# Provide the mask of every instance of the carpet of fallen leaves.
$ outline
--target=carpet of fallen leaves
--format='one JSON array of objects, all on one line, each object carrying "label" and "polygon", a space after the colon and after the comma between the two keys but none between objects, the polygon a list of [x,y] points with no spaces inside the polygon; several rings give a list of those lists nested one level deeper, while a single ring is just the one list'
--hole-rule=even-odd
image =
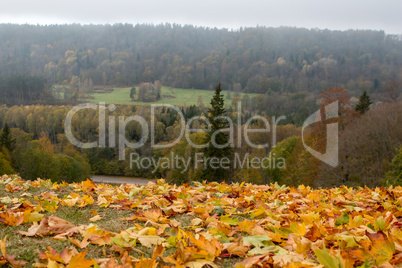
[{"label": "carpet of fallen leaves", "polygon": [[[170,185],[161,180],[144,186],[129,184],[118,185],[96,184],[89,180],[79,183],[53,183],[47,180],[25,181],[17,176],[2,176],[0,180],[0,227],[15,226],[15,234],[25,239],[47,238],[64,244],[63,250],[55,250],[51,245],[42,250],[38,243],[35,262],[29,263],[17,254],[9,255],[7,237],[0,237],[0,264],[17,267],[25,265],[37,267],[245,267],[393,267],[402,266],[402,188],[351,188],[345,187],[315,190],[308,187],[291,188],[275,184],[269,185],[201,183],[180,186]],[[116,211],[125,211],[127,217],[114,219],[128,223],[119,230],[111,231],[97,225],[103,218],[97,211],[105,211],[114,216]],[[89,210],[86,224],[80,224],[57,217],[55,213],[64,207]],[[97,248],[98,257],[92,258],[87,256],[88,246]],[[46,189],[35,193],[35,188]]]}]

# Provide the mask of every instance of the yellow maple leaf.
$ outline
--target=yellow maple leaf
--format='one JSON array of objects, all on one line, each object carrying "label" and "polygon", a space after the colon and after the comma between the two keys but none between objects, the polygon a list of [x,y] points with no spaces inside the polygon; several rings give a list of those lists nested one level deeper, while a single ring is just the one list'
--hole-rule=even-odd
[{"label": "yellow maple leaf", "polygon": [[88,268],[95,264],[93,260],[87,260],[85,259],[87,252],[87,248],[86,250],[76,255],[71,258],[69,263],[67,267],[70,268]]}]

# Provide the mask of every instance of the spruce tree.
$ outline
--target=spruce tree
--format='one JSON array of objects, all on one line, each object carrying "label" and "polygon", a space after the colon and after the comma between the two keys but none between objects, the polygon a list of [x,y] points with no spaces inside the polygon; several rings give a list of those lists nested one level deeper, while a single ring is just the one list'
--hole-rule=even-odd
[{"label": "spruce tree", "polygon": [[372,102],[369,95],[367,94],[366,89],[360,97],[359,101],[356,106],[355,109],[355,111],[360,112],[360,114],[364,114],[366,112],[370,109],[370,104],[371,106]]},{"label": "spruce tree", "polygon": [[[232,161],[233,159],[233,148],[229,145],[219,149],[216,145],[224,145],[229,144],[229,134],[221,131],[224,129],[229,127],[229,122],[223,118],[218,118],[221,116],[225,116],[226,112],[224,106],[224,96],[220,93],[222,92],[220,83],[215,89],[215,93],[210,102],[211,106],[208,110],[208,119],[211,124],[211,131],[207,133],[205,142],[210,145],[204,149],[204,156],[206,160],[206,168],[203,172],[202,179],[209,181],[228,181],[230,178]],[[223,167],[215,168],[210,162],[213,158],[221,160],[224,158],[229,158],[230,162],[230,168],[221,168]],[[215,146],[213,143],[214,140]]]},{"label": "spruce tree", "polygon": [[1,133],[0,138],[0,145],[4,146],[10,153],[14,148],[15,143],[15,139],[13,139],[11,135],[11,131],[7,123],[6,123]]}]

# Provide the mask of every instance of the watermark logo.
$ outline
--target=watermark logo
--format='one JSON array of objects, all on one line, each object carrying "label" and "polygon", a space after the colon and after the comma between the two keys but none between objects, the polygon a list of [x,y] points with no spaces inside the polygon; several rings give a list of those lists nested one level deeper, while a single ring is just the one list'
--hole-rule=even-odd
[{"label": "watermark logo", "polygon": [[338,109],[338,100],[324,107],[324,114],[321,113],[321,109],[316,112],[309,117],[304,123],[302,129],[302,141],[305,149],[315,157],[321,161],[333,167],[337,166],[339,161],[338,156],[338,123],[331,123],[326,125],[327,129],[326,134],[326,152],[322,153],[318,152],[306,145],[304,138],[304,132],[305,128],[315,123],[327,120],[327,119],[339,117]]},{"label": "watermark logo", "polygon": [[[118,148],[119,160],[126,160],[125,148],[137,149],[147,144],[153,149],[165,149],[176,145],[184,138],[193,149],[202,149],[212,145],[216,148],[234,147],[241,148],[244,141],[250,148],[258,149],[276,146],[276,136],[277,126],[280,121],[286,119],[286,116],[274,117],[269,121],[266,117],[255,115],[243,123],[240,101],[237,105],[237,119],[233,120],[227,116],[219,116],[218,120],[226,120],[228,127],[212,133],[210,143],[204,144],[196,144],[190,139],[190,134],[201,131],[206,132],[211,132],[211,123],[206,116],[196,116],[186,121],[182,110],[175,106],[168,104],[154,104],[150,106],[150,116],[148,120],[138,115],[126,116],[107,116],[108,112],[113,112],[117,109],[114,104],[108,105],[102,102],[98,105],[88,103],[75,106],[68,113],[65,120],[65,133],[67,138],[74,146],[86,149],[100,147]],[[280,159],[271,167],[271,161],[276,158],[270,155],[263,158],[251,158],[247,156],[241,159],[235,152],[234,159],[203,159],[199,153],[192,158],[185,159],[180,156],[154,159],[143,157],[136,153],[130,153],[130,166],[136,165],[146,169],[153,167],[155,171],[159,168],[173,169],[180,168],[186,171],[192,162],[195,166],[207,163],[213,164],[218,168],[229,168],[233,160],[233,166],[241,168],[249,168],[251,159],[251,168],[266,168],[266,163],[272,168],[285,167],[285,159]],[[325,106],[324,110],[319,110],[310,116],[304,123],[302,129],[302,141],[305,149],[315,157],[333,167],[338,166],[338,123],[327,123],[326,153],[321,153],[306,145],[304,138],[305,129],[313,123],[324,122],[328,119],[338,117],[338,101]],[[90,142],[82,142],[73,135],[72,121],[76,113],[85,109],[98,110],[99,118],[98,132],[99,140]],[[155,129],[158,113],[157,109],[162,107],[175,111],[179,117],[180,132],[177,138],[167,143],[159,144],[155,143]],[[141,128],[140,140],[134,142],[126,139],[126,128],[130,122],[136,122]],[[270,133],[273,138],[263,144],[256,144],[250,141],[249,133]],[[227,132],[229,140],[226,144],[218,144],[215,139],[219,132]],[[200,129],[193,129],[192,125],[195,121],[201,122],[207,127]],[[260,128],[251,128],[251,124],[256,121],[261,121]],[[235,141],[235,131],[237,136]]]},{"label": "watermark logo", "polygon": [[207,169],[209,167],[212,169],[230,169],[232,165],[234,169],[280,169],[285,168],[286,163],[284,157],[278,157],[274,154],[270,154],[264,157],[251,157],[249,152],[242,156],[235,152],[233,160],[228,157],[207,157],[202,153],[200,152],[184,157],[171,152],[171,155],[155,158],[157,157],[152,157],[142,156],[137,153],[130,153],[130,161],[129,159],[130,169],[136,168],[137,169],[147,169],[154,173],[162,169],[175,170],[179,170],[183,173],[188,172],[191,166],[196,170],[199,168]]}]

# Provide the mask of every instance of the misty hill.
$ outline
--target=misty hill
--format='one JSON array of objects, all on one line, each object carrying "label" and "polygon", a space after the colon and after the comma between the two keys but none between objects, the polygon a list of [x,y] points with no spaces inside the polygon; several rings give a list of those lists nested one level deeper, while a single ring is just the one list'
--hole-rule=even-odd
[{"label": "misty hill", "polygon": [[208,89],[212,88],[220,81],[226,90],[240,85],[242,91],[259,93],[274,92],[293,92],[304,91],[317,92],[336,86],[356,90],[378,91],[382,85],[392,79],[400,80],[402,72],[402,41],[395,36],[387,35],[382,31],[335,31],[281,27],[277,28],[258,27],[241,29],[237,31],[165,24],[156,26],[123,24],[111,25],[57,25],[45,26],[0,24],[0,76],[4,77],[17,74],[45,76],[50,83],[69,83],[74,77],[79,77],[81,81],[90,81],[95,85],[130,85],[151,81],[160,80],[162,84],[175,87]]}]

